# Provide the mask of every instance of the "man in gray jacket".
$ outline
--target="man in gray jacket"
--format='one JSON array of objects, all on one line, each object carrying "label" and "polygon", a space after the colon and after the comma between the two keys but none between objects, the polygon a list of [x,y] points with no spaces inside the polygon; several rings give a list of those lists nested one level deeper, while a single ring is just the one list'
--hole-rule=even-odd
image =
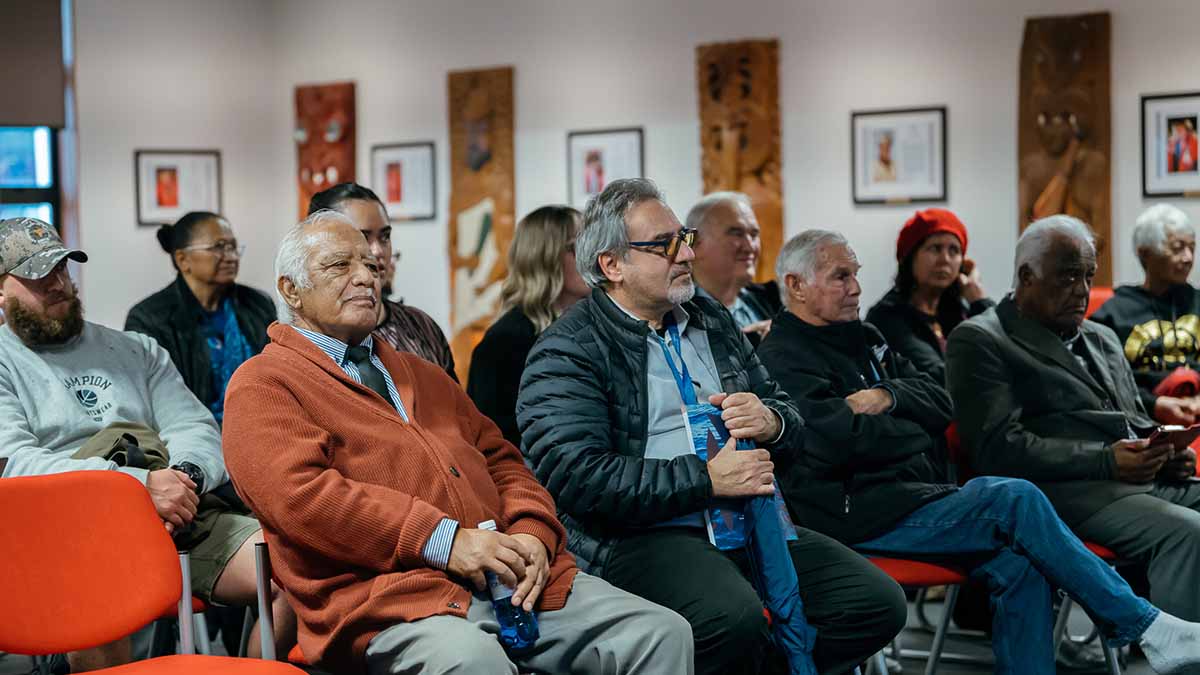
[{"label": "man in gray jacket", "polygon": [[[161,519],[181,550],[191,550],[193,593],[206,600],[245,605],[255,602],[253,543],[263,540],[258,522],[208,495],[228,481],[216,421],[184,384],[166,351],[145,335],[115,331],[83,320],[81,301],[67,270],[67,261],[87,262],[87,254],[66,248],[51,226],[33,218],[0,220],[0,303],[7,321],[0,331],[0,473],[4,477],[39,475],[82,470],[118,470],[143,482]],[[71,656],[74,671],[125,662],[130,659],[127,639],[106,647]],[[294,633],[294,618],[281,593],[277,598],[275,613],[279,635]],[[127,461],[134,456],[154,457],[156,462]],[[252,650],[259,651],[256,630]],[[286,651],[291,642],[277,640]]]},{"label": "man in gray jacket", "polygon": [[951,336],[947,352],[948,384],[964,446],[975,472],[1030,479],[1042,489],[1065,521],[1082,538],[1112,548],[1122,559],[1147,562],[1153,604],[1188,621],[1200,621],[1200,587],[1194,581],[1200,569],[1200,484],[1194,482],[1196,452],[1147,439],[1155,427],[1140,402],[1132,371],[1112,330],[1084,319],[1096,263],[1095,242],[1086,224],[1067,216],[1053,216],[1032,224],[1018,240],[1013,293],[996,307],[960,325]]}]

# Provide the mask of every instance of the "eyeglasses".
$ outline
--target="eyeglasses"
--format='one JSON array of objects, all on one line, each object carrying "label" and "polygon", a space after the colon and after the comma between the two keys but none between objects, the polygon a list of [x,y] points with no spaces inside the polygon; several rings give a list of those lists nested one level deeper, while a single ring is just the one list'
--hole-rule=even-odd
[{"label": "eyeglasses", "polygon": [[201,245],[184,247],[178,250],[185,250],[206,251],[218,257],[229,257],[235,254],[239,258],[243,256],[246,249],[246,245],[240,245],[235,241],[219,241],[209,245]]},{"label": "eyeglasses", "polygon": [[665,257],[673,264],[682,244],[692,247],[697,235],[697,230],[685,227],[667,238],[654,241],[629,242],[629,246],[634,248]]}]

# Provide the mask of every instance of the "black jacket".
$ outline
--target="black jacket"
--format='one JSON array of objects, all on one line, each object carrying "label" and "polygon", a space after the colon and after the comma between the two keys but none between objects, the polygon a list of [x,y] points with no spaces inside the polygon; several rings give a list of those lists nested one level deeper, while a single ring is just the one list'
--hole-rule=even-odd
[{"label": "black jacket", "polygon": [[1154,296],[1140,286],[1121,286],[1116,289],[1113,295],[1090,319],[1105,325],[1114,331],[1133,369],[1143,405],[1149,413],[1154,411],[1156,397],[1152,392],[1175,368],[1183,366],[1200,371],[1200,291],[1185,283],[1175,286],[1162,296]]},{"label": "black jacket", "polygon": [[[206,341],[199,329],[205,312],[180,274],[173,283],[135,305],[126,317],[125,330],[143,333],[153,338],[167,351],[187,386],[206,407],[214,402],[216,395],[212,380],[209,352]],[[269,341],[265,330],[276,317],[276,311],[272,300],[262,293],[249,287],[235,284],[231,296],[233,309],[242,333],[254,354],[259,353]]]},{"label": "black jacket", "polygon": [[[938,384],[945,384],[944,354],[927,317],[911,305],[898,289],[893,288],[869,310],[865,320],[877,328],[891,347],[905,357],[919,370],[930,375]],[[942,325],[943,335],[948,336],[961,321],[979,314],[994,306],[995,302],[987,297],[971,303],[962,302],[962,316],[948,325]]]},{"label": "black jacket", "polygon": [[1029,479],[1041,488],[1067,525],[1074,527],[1118,498],[1151,490],[1152,484],[1136,485],[1117,481],[1115,459],[1109,445],[1133,432],[1144,437],[1155,426],[1142,407],[1132,372],[1113,331],[1102,325],[1085,320],[1080,328],[1084,345],[1097,363],[1099,381],[1080,364],[1055,333],[1020,314],[1010,296],[996,307],[963,323],[951,336],[947,351],[948,388],[954,402],[958,429],[973,469],[978,473]]},{"label": "black jacket", "polygon": [[515,415],[517,397],[525,361],[537,338],[534,323],[518,308],[514,307],[500,317],[487,331],[472,353],[467,388],[467,393],[481,412],[498,425],[506,440],[520,448],[521,440]]},{"label": "black jacket", "polygon": [[[780,313],[757,353],[773,378],[791,395],[809,429],[804,450],[788,463],[776,459],[777,475],[796,522],[850,544],[868,540],[885,532],[919,506],[957,489],[946,481],[943,434],[952,417],[950,398],[944,388],[892,349],[873,326],[858,321],[830,326],[812,326],[786,311]],[[844,397],[877,385],[890,391],[896,403],[892,412],[875,415],[854,414]]]},{"label": "black jacket", "polygon": [[[568,531],[568,546],[588,572],[601,577],[617,537],[703,509],[711,499],[712,487],[704,462],[693,454],[666,460],[644,458],[648,420],[646,368],[649,324],[629,318],[601,289],[595,289],[590,297],[578,302],[544,332],[527,359],[517,405],[517,421],[522,433],[523,449],[536,474],[555,499],[562,520]],[[698,297],[682,306],[696,324],[705,330],[724,392],[753,392],[784,421],[784,434],[778,443],[768,447],[777,458],[803,447],[803,421],[789,397],[772,381],[727,311],[711,300]]]}]

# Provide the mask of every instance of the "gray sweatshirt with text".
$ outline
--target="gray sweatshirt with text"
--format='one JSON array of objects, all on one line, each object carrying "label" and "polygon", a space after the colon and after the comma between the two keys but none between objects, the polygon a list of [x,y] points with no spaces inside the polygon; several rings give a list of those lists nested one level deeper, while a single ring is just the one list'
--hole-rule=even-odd
[{"label": "gray sweatshirt with text", "polygon": [[[187,461],[199,467],[205,475],[205,492],[228,480],[221,450],[221,436],[212,414],[187,388],[166,351],[151,338],[137,333],[117,331],[86,321],[81,335],[63,345],[29,348],[6,326],[0,326],[0,457],[8,460],[3,477],[47,474],[79,470],[119,470],[115,463],[101,458],[74,459],[70,457],[92,436],[115,422],[141,423],[157,431],[170,452],[172,465]],[[141,469],[119,468],[145,482],[147,472]]]}]

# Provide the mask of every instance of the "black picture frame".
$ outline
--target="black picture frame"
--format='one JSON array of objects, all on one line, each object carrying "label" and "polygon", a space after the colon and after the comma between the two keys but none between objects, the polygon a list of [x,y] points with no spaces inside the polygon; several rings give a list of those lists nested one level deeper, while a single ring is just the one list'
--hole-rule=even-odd
[{"label": "black picture frame", "polygon": [[567,203],[581,210],[586,199],[581,199],[581,195],[577,194],[576,185],[576,171],[574,151],[576,142],[586,138],[627,134],[636,140],[637,154],[637,176],[631,176],[624,172],[609,179],[636,177],[640,178],[645,176],[645,136],[644,127],[638,126],[632,126],[568,131],[566,146],[567,172]]},{"label": "black picture frame", "polygon": [[[1159,161],[1170,162],[1165,151],[1160,158],[1158,151],[1164,149],[1163,138],[1157,138],[1155,134],[1159,131],[1166,132],[1170,130],[1153,128],[1158,117],[1162,116],[1169,125],[1172,119],[1186,118],[1192,121],[1192,136],[1193,142],[1200,134],[1200,91],[1189,91],[1140,95],[1140,109],[1141,172],[1142,198],[1147,199],[1178,198],[1192,199],[1200,198],[1200,157],[1192,157],[1193,170],[1185,172],[1193,175],[1163,176],[1163,172],[1170,172],[1169,163],[1164,168]],[[1183,105],[1170,112],[1160,104],[1173,102]]]},{"label": "black picture frame", "polygon": [[[223,184],[221,151],[217,149],[156,149],[135,149],[133,162],[134,170],[135,199],[136,219],[138,226],[156,226],[173,223],[186,212],[201,210],[223,213]],[[149,214],[144,207],[142,186],[145,178],[142,174],[143,158],[160,157],[166,159],[173,158],[189,158],[210,156],[214,163],[214,182],[212,200],[201,203],[183,204],[163,211],[180,211],[175,217]]]},{"label": "black picture frame", "polygon": [[[390,222],[415,222],[436,220],[438,195],[436,143],[431,140],[375,144],[370,146],[370,165],[371,187],[384,203]],[[398,154],[410,150],[427,150],[429,164],[428,187],[428,200],[429,208],[410,215],[393,215],[393,202],[389,202],[385,175],[380,175],[379,166],[384,154],[389,152]]]},{"label": "black picture frame", "polygon": [[[851,192],[853,203],[857,205],[898,205],[920,203],[945,203],[949,198],[948,161],[948,107],[943,105],[917,107],[859,110],[850,112]],[[934,190],[907,194],[897,193],[882,195],[878,189],[873,195],[863,188],[868,186],[860,178],[866,178],[866,167],[860,165],[860,149],[858,140],[860,124],[873,118],[882,123],[885,119],[909,116],[916,117],[930,115],[937,119],[936,137],[931,139],[936,147],[930,148],[930,170],[935,176],[928,184],[934,186]]]}]

